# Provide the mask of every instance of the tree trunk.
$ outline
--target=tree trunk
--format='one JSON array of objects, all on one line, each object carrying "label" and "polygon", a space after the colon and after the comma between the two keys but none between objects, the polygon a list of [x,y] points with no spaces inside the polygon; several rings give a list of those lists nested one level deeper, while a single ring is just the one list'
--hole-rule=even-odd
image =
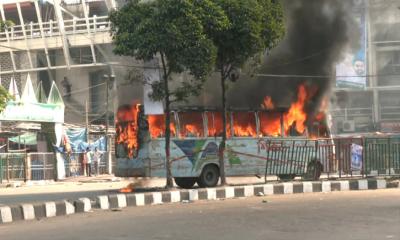
[{"label": "tree trunk", "polygon": [[223,125],[222,140],[219,146],[219,163],[220,173],[221,185],[226,185],[225,169],[224,164],[224,154],[226,145],[227,135],[227,121],[226,117],[227,113],[226,106],[226,89],[225,82],[226,78],[225,78],[223,69],[221,69],[221,80],[222,100],[222,115]]},{"label": "tree trunk", "polygon": [[171,118],[170,109],[170,97],[168,79],[168,75],[165,62],[164,56],[165,55],[161,54],[161,58],[163,67],[164,74],[163,81],[164,81],[165,95],[165,141],[166,169],[166,186],[167,188],[171,188],[173,187],[173,183],[171,171],[170,154],[170,125],[171,121],[170,116]]}]

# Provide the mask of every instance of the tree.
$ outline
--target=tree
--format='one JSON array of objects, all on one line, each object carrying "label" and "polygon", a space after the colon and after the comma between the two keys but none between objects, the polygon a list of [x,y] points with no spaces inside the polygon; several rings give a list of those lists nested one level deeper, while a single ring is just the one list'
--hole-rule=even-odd
[{"label": "tree", "polygon": [[10,27],[14,25],[12,21],[6,20],[8,21],[4,21],[0,20],[0,32],[3,32],[5,29],[6,28]]},{"label": "tree", "polygon": [[227,135],[226,129],[227,123],[226,116],[227,112],[226,103],[226,84],[227,80],[236,81],[238,78],[238,70],[249,60],[256,57],[275,46],[280,41],[284,34],[284,24],[282,7],[280,1],[274,0],[215,0],[214,2],[223,9],[229,20],[229,27],[213,33],[210,37],[212,38],[217,49],[217,60],[216,67],[220,74],[222,92],[221,96],[222,106],[223,133],[222,140],[219,147],[219,159],[221,182],[222,185],[226,184],[224,165],[224,153],[226,145]]},{"label": "tree", "polygon": [[[203,82],[212,71],[216,60],[216,49],[212,41],[208,36],[227,28],[228,21],[221,8],[214,4],[212,0],[161,0],[145,1],[133,0],[124,5],[121,9],[110,14],[110,18],[112,25],[113,40],[115,45],[114,52],[120,55],[132,56],[139,60],[148,61],[158,57],[161,61],[162,80],[151,84],[153,92],[150,96],[155,101],[163,100],[165,105],[165,146],[167,181],[167,187],[173,187],[170,165],[170,105],[175,102],[186,101],[189,97],[200,93]],[[182,82],[172,90],[170,84],[173,74],[177,74],[188,71],[193,78]]]},{"label": "tree", "polygon": [[10,95],[6,89],[2,86],[0,86],[0,113],[3,112],[3,111],[7,105],[7,102],[13,99],[13,96]]}]

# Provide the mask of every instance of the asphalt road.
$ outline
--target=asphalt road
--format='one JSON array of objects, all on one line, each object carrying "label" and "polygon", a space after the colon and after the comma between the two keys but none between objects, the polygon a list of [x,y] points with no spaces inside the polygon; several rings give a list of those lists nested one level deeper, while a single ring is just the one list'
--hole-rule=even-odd
[{"label": "asphalt road", "polygon": [[11,240],[38,239],[42,240],[75,239],[87,239],[92,240],[112,239],[116,240],[131,239],[143,240],[152,239],[194,240],[199,239],[205,240],[209,239],[234,240],[244,239],[248,240],[283,239],[287,240],[300,239],[315,240],[360,239],[365,240],[400,239],[400,189],[351,192],[339,192],[323,194],[305,194],[237,199],[230,200],[192,203],[131,208],[127,208],[120,211],[97,211],[87,214],[82,214],[28,222],[21,222],[0,226],[0,240]]}]

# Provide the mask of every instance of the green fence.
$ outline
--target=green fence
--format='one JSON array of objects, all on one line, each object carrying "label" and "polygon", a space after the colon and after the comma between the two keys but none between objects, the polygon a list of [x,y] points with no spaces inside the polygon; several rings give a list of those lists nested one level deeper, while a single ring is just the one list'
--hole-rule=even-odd
[{"label": "green fence", "polygon": [[24,153],[0,153],[0,182],[3,182],[5,180],[26,180],[25,168],[27,167],[25,166],[26,160],[26,154]]},{"label": "green fence", "polygon": [[370,138],[365,138],[363,143],[364,165],[364,170],[365,174],[370,175],[380,174],[389,175],[400,174],[400,136],[392,136],[394,137]]}]

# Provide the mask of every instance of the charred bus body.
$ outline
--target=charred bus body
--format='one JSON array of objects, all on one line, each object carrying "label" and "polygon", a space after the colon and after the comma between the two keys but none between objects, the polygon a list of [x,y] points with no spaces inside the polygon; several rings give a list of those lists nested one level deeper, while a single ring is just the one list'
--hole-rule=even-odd
[{"label": "charred bus body", "polygon": [[[329,146],[331,140],[318,138],[320,136],[327,137],[328,133],[325,122],[318,118],[319,125],[312,124],[309,128],[304,127],[305,121],[288,120],[290,109],[278,109],[268,110],[264,109],[255,110],[228,110],[228,124],[227,131],[228,137],[225,154],[225,170],[227,176],[252,175],[276,175],[283,179],[289,179],[299,176],[311,179],[318,179],[326,161],[334,155],[334,151],[322,150],[321,146]],[[193,109],[187,108],[174,109],[171,113],[171,145],[170,150],[171,172],[177,185],[186,188],[192,187],[197,182],[200,187],[211,187],[217,185],[219,178],[218,147],[221,140],[222,128],[222,113],[214,109]],[[123,177],[165,177],[166,173],[164,128],[165,130],[165,115],[145,115],[141,105],[121,106],[117,114],[116,129],[116,175]]]}]

